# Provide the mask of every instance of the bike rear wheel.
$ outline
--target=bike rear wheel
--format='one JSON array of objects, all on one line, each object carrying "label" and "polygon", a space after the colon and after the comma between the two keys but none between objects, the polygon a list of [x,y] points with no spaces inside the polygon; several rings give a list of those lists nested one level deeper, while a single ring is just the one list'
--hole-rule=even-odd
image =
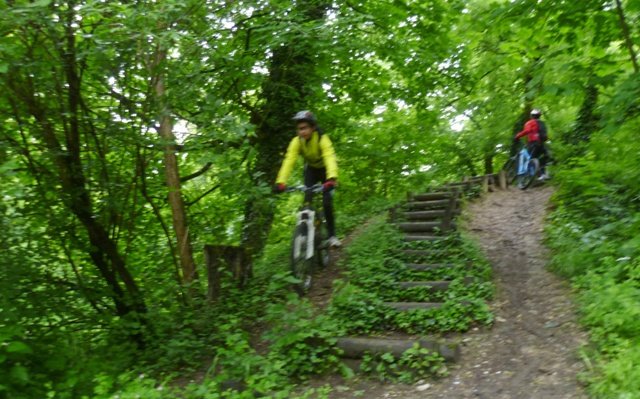
[{"label": "bike rear wheel", "polygon": [[309,259],[307,258],[308,248],[309,245],[315,245],[309,240],[308,233],[308,228],[306,224],[301,224],[296,227],[292,240],[291,265],[291,270],[294,277],[299,280],[294,286],[295,291],[301,296],[306,294],[311,287],[312,282],[313,262],[316,255],[315,255]]},{"label": "bike rear wheel", "polygon": [[539,160],[536,158],[531,158],[527,164],[527,169],[525,174],[520,177],[519,187],[523,190],[529,188],[537,176],[540,168]]}]

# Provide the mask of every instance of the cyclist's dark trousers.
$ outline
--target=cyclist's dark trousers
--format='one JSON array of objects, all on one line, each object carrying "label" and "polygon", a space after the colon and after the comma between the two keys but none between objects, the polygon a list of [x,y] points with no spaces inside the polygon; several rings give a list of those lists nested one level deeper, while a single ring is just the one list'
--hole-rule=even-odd
[{"label": "cyclist's dark trousers", "polygon": [[[332,195],[333,191],[323,192],[323,207],[329,236],[335,236],[335,222],[333,208]],[[304,175],[304,182],[305,186],[309,187],[317,183],[324,183],[326,180],[326,168],[315,168],[305,164]],[[312,198],[313,193],[305,193],[305,202],[310,202]]]},{"label": "cyclist's dark trousers", "polygon": [[540,162],[540,167],[544,172],[544,170],[548,156],[547,150],[543,143],[539,141],[532,141],[534,142],[528,143],[527,148],[532,158],[537,158]]}]

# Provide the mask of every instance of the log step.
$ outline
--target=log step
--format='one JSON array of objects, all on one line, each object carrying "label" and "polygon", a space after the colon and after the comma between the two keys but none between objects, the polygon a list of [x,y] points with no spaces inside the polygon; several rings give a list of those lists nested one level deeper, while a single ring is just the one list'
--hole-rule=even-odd
[{"label": "log step", "polygon": [[443,209],[444,210],[438,210],[416,211],[409,211],[403,212],[399,214],[400,219],[404,219],[410,221],[436,220],[442,219],[446,216],[447,212]]},{"label": "log step", "polygon": [[453,183],[450,183],[444,186],[448,188],[453,188],[465,190],[469,190],[470,189],[472,185],[476,184],[478,183],[468,182],[457,182]]},{"label": "log step", "polygon": [[427,241],[432,242],[441,240],[443,237],[439,236],[429,235],[406,235],[404,239],[405,242]]},{"label": "log step", "polygon": [[404,352],[412,347],[417,343],[423,348],[439,353],[446,361],[455,362],[459,360],[460,356],[460,349],[459,345],[455,343],[429,339],[399,339],[377,338],[343,337],[337,339],[337,347],[343,352],[342,357],[353,359],[360,359],[366,354],[381,355],[379,354],[390,353],[397,358],[401,357]]},{"label": "log step", "polygon": [[416,194],[412,194],[410,197],[412,201],[423,201],[436,200],[449,199],[453,195],[453,191],[442,191],[440,192],[420,193]]},{"label": "log step", "polygon": [[399,252],[403,255],[412,256],[419,256],[423,257],[438,256],[444,255],[448,252],[446,250],[442,249],[422,250],[408,249],[406,250],[402,250]]},{"label": "log step", "polygon": [[412,281],[410,282],[401,282],[397,283],[399,287],[404,289],[417,288],[428,288],[433,291],[446,291],[451,283],[450,281]]},{"label": "log step", "polygon": [[439,219],[443,218],[446,214],[446,210],[429,210],[427,211],[412,211],[404,212],[400,214],[400,218],[408,220],[430,220]]},{"label": "log step", "polygon": [[442,229],[442,222],[408,222],[406,223],[398,223],[397,225],[400,230],[404,232],[432,232],[437,231]]},{"label": "log step", "polygon": [[426,302],[383,302],[384,305],[398,311],[405,311],[419,309],[423,310],[438,309],[442,307],[444,303]]},{"label": "log step", "polygon": [[[458,266],[455,264],[440,263],[438,264],[416,264],[410,263],[405,266],[414,271],[431,271],[443,269],[452,269]],[[419,251],[422,252],[427,252],[425,251]]]},{"label": "log step", "polygon": [[432,200],[430,201],[413,201],[405,203],[405,208],[414,209],[448,209],[450,202],[449,200]]}]

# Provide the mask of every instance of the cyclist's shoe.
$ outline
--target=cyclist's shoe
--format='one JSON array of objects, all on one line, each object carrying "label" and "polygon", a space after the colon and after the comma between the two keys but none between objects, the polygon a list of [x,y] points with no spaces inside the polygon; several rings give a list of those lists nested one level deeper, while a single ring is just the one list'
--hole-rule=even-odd
[{"label": "cyclist's shoe", "polygon": [[540,181],[549,180],[550,178],[551,177],[547,174],[545,173],[541,175],[538,179],[538,181]]},{"label": "cyclist's shoe", "polygon": [[342,244],[340,240],[335,236],[331,236],[327,241],[329,246],[332,247],[340,247]]}]

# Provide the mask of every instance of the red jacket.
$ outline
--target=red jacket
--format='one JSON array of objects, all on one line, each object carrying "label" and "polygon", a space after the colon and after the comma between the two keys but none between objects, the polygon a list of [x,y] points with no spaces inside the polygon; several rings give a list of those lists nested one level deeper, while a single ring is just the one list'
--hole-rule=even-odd
[{"label": "red jacket", "polygon": [[532,118],[525,123],[523,130],[518,133],[515,137],[516,140],[526,135],[527,137],[527,141],[530,143],[534,141],[540,141],[538,124],[536,120]]}]

